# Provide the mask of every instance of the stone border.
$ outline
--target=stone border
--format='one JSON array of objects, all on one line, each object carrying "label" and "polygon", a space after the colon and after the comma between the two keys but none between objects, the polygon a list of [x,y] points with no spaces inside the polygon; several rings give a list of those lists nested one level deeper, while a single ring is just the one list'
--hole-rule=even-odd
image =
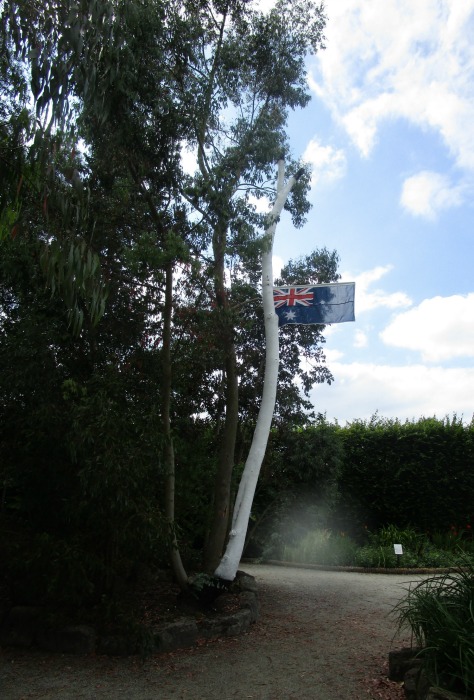
[{"label": "stone border", "polygon": [[388,676],[391,681],[403,682],[403,687],[407,700],[465,700],[466,696],[451,692],[435,686],[431,686],[427,678],[423,668],[423,661],[420,656],[421,648],[417,647],[407,647],[396,650],[389,651],[389,672]]},{"label": "stone border", "polygon": [[369,573],[392,574],[407,575],[416,574],[438,574],[449,573],[456,569],[456,567],[436,568],[372,568],[362,567],[340,566],[323,565],[289,562],[277,560],[269,560],[247,559],[242,562],[257,564],[279,566],[295,568],[301,568],[314,570],[329,571],[359,573]]},{"label": "stone border", "polygon": [[[16,606],[11,608],[0,623],[0,645],[33,648],[49,652],[79,654],[97,653],[117,656],[171,651],[196,645],[201,640],[236,636],[245,633],[259,617],[259,603],[257,593],[257,585],[253,576],[240,571],[237,575],[238,592],[233,594],[224,593],[215,600],[215,612],[198,618],[184,616],[167,623],[140,626],[135,633],[119,633],[100,636],[94,627],[87,625],[70,625],[59,628],[48,625],[44,618],[44,611],[39,607]],[[232,612],[218,612],[231,597],[234,601],[237,596],[237,609]]]}]

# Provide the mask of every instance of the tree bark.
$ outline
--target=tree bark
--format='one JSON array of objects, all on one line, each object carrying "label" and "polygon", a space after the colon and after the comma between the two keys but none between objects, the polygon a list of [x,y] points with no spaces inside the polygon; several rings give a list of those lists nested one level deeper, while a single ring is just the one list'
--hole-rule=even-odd
[{"label": "tree bark", "polygon": [[166,265],[165,276],[165,301],[163,315],[162,377],[162,402],[161,413],[163,434],[165,443],[164,450],[165,488],[165,515],[169,529],[170,547],[170,559],[174,575],[178,584],[183,591],[188,587],[188,578],[181,559],[176,533],[175,522],[175,458],[173,441],[171,431],[170,409],[171,405],[171,382],[172,378],[171,361],[171,326],[173,271],[171,261]]},{"label": "tree bark", "polygon": [[254,496],[260,470],[267,444],[275,405],[278,378],[279,354],[278,318],[274,311],[273,294],[273,270],[272,263],[273,243],[277,222],[288,196],[301,173],[291,178],[285,186],[284,181],[284,162],[279,160],[278,167],[277,196],[269,218],[269,224],[265,234],[267,245],[262,257],[262,293],[265,324],[266,351],[265,356],[265,372],[262,399],[255,430],[234,506],[233,520],[226,551],[214,573],[217,577],[230,581],[235,578],[245,543],[245,539]]},{"label": "tree bark", "polygon": [[227,225],[227,221],[220,221],[215,233],[213,243],[215,266],[214,284],[218,317],[220,322],[218,330],[218,341],[224,351],[225,409],[224,425],[220,442],[215,480],[212,517],[210,529],[204,552],[204,569],[212,573],[222,557],[228,532],[232,475],[234,466],[235,448],[238,424],[238,381],[235,344],[233,337],[233,324],[230,314],[224,275],[224,261]]}]

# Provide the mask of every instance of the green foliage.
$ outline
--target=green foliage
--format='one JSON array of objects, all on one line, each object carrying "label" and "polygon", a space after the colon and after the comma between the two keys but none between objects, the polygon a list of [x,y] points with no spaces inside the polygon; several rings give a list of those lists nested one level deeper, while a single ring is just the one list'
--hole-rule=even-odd
[{"label": "green foliage", "polygon": [[448,531],[444,532],[437,531],[430,534],[430,539],[435,547],[448,551],[462,551],[474,553],[474,542],[473,535],[470,523],[467,523],[465,528],[457,528],[453,524]]},{"label": "green foliage", "polygon": [[[161,412],[164,368],[172,380],[170,415],[176,452],[176,514],[189,560],[206,540],[219,453],[230,454],[230,492],[235,488],[259,404],[263,375],[263,318],[256,302],[265,219],[256,212],[251,198],[274,195],[275,160],[285,156],[288,176],[302,166],[290,157],[286,128],[289,111],[308,103],[305,58],[323,45],[324,12],[318,3],[281,1],[265,16],[240,0],[204,3],[91,0],[40,4],[10,1],[2,3],[0,75],[0,306],[0,424],[2,516],[21,542],[33,584],[50,597],[67,590],[74,601],[112,592],[138,561],[160,562],[169,543],[162,513],[164,475]],[[276,420],[252,515],[250,546],[260,555],[266,546],[279,547],[286,528],[290,547],[316,527],[364,533],[364,523],[379,534],[371,543],[372,553],[400,541],[411,555],[439,562],[440,531],[468,548],[474,489],[474,427],[457,420],[422,419],[406,424],[376,418],[341,428],[308,414],[310,406],[294,380],[299,377],[305,396],[316,382],[333,380],[324,362],[322,326],[283,329]],[[322,249],[285,266],[280,284],[337,281],[338,254]],[[167,268],[175,271],[170,366],[163,367],[163,285]],[[227,378],[233,367],[240,396],[237,443],[222,451],[229,406]],[[287,203],[295,226],[301,226],[308,209],[309,174],[306,169]],[[182,173],[181,150],[184,145],[198,157],[194,175]],[[434,533],[421,549],[411,542],[409,528]],[[20,548],[12,549],[3,537],[9,565],[18,572]]]},{"label": "green foliage", "polygon": [[[413,529],[401,530],[395,526],[388,526],[374,533],[369,533],[367,543],[361,545],[346,534],[325,528],[302,527],[302,520],[298,524],[290,520],[285,522],[279,531],[272,532],[263,543],[261,551],[261,559],[279,559],[304,564],[317,564],[355,566],[371,569],[376,568],[448,568],[454,566],[460,553],[466,552],[470,544],[464,543],[465,550],[460,548],[456,552],[436,547],[424,536],[417,533]],[[403,543],[403,555],[395,555],[393,543]],[[313,522],[318,520],[313,516]]]},{"label": "green foliage", "polygon": [[71,241],[68,245],[68,250],[64,252],[64,247],[57,240],[53,240],[50,244],[43,246],[40,258],[42,268],[48,285],[51,289],[52,296],[58,291],[63,297],[66,305],[68,322],[74,335],[79,335],[84,323],[84,311],[79,304],[79,297],[86,301],[86,308],[92,323],[96,325],[105,313],[107,294],[107,288],[100,276],[100,264],[98,255],[90,249],[84,241]]},{"label": "green foliage", "polygon": [[424,549],[422,555],[410,550],[404,550],[403,554],[399,556],[395,555],[393,546],[384,545],[366,545],[357,550],[354,560],[354,565],[366,568],[401,568],[405,569],[414,568],[447,568],[452,566],[455,562],[455,558],[451,553],[428,545]]},{"label": "green foliage", "polygon": [[436,684],[456,692],[465,693],[467,697],[471,697],[474,691],[474,655],[472,641],[474,637],[474,559],[464,556],[458,558],[458,567],[449,573],[428,578],[410,589],[407,595],[396,607],[394,612],[397,617],[400,628],[408,627],[413,631],[417,644],[423,649],[420,653],[428,675]]},{"label": "green foliage", "polygon": [[[253,194],[273,196],[276,159],[284,156],[291,176],[301,165],[290,158],[286,127],[289,110],[304,106],[309,98],[305,69],[306,55],[319,49],[325,20],[321,5],[307,2],[283,2],[265,15],[240,0],[206,3],[93,0],[36,3],[8,0],[2,3],[0,25],[0,211],[1,377],[0,420],[2,515],[22,542],[24,557],[4,539],[9,583],[23,577],[37,597],[79,604],[113,597],[136,565],[161,563],[170,541],[163,517],[163,486],[168,476],[163,467],[165,378],[171,378],[170,417],[176,453],[176,511],[186,555],[205,544],[211,499],[225,420],[228,370],[235,364],[235,387],[240,383],[242,427],[235,460],[240,466],[258,405],[263,352],[261,315],[255,311],[251,320],[239,310],[256,295],[264,221],[250,200]],[[302,416],[305,405],[292,379],[299,371],[298,334],[286,337],[289,359],[282,373],[278,416]],[[168,364],[164,353],[163,290],[165,272],[173,269],[176,280]],[[301,225],[308,210],[309,171],[305,171],[287,204],[295,225]],[[322,328],[303,333],[304,354],[321,361]],[[311,262],[316,274],[336,277],[337,258],[324,251]],[[194,177],[182,173],[181,153],[183,146],[197,153],[198,167]],[[331,376],[320,362],[318,368],[303,375],[305,389]],[[238,467],[228,482],[234,490]]]},{"label": "green foliage", "polygon": [[305,537],[294,546],[286,545],[283,548],[282,557],[284,561],[302,563],[337,566],[345,566],[352,565],[357,547],[356,543],[342,533],[332,533],[328,530],[314,530],[307,533]]},{"label": "green foliage", "polygon": [[8,567],[8,575],[15,583],[13,596],[18,602],[53,606],[82,607],[87,602],[97,600],[97,593],[95,589],[95,583],[104,577],[103,563],[99,558],[92,556],[80,541],[69,538],[65,539],[47,532],[41,532],[21,541],[24,546],[23,551],[11,551],[3,560]]},{"label": "green foliage", "polygon": [[2,364],[0,379],[0,441],[1,447],[0,482],[2,486],[0,545],[3,573],[15,594],[26,600],[76,606],[99,601],[102,594],[114,597],[140,561],[152,564],[162,562],[167,536],[161,510],[161,478],[158,456],[161,443],[153,391],[157,363],[133,341],[138,329],[143,332],[140,301],[127,296],[125,306],[115,292],[112,302],[114,310],[98,327],[88,326],[78,339],[70,334],[61,304],[44,287],[34,242],[25,238],[4,241],[0,265],[0,296],[3,313],[0,319],[0,357]]},{"label": "green foliage", "polygon": [[190,587],[191,594],[198,598],[200,597],[203,592],[208,589],[212,589],[216,591],[222,591],[226,589],[226,585],[222,580],[201,571],[198,575],[193,576]]},{"label": "green foliage", "polygon": [[474,473],[471,467],[474,461],[474,424],[466,426],[455,416],[451,419],[422,418],[415,422],[401,423],[395,420],[386,420],[375,417],[369,422],[356,421],[340,431],[344,446],[344,458],[340,481],[341,498],[347,519],[376,530],[389,523],[405,528],[411,526],[422,532],[446,531],[453,525],[469,523],[474,495]]},{"label": "green foliage", "polygon": [[309,422],[303,429],[284,422],[272,431],[266,457],[262,469],[252,512],[247,553],[258,556],[268,547],[268,542],[273,533],[285,533],[284,539],[287,544],[292,544],[315,527],[325,528],[331,523],[339,498],[337,483],[342,462],[342,446],[338,436],[338,427],[327,423],[322,415],[315,422]]},{"label": "green foliage", "polygon": [[[391,547],[397,543],[419,560],[440,561],[439,549],[445,551],[460,546],[467,551],[472,551],[472,504],[474,500],[474,483],[472,465],[474,461],[473,424],[465,425],[458,419],[424,419],[403,423],[375,418],[369,422],[356,422],[344,428],[328,424],[321,415],[314,424],[298,429],[288,429],[291,425],[286,417],[272,434],[253,513],[256,530],[253,536],[256,544],[260,539],[260,552],[272,533],[284,529],[297,532],[299,537],[305,535],[301,525],[304,511],[310,513],[314,523],[308,522],[308,530],[315,525],[314,519],[324,511],[328,519],[316,523],[321,526],[350,533],[361,544],[367,544],[367,533],[373,533],[369,543],[375,547],[370,557],[372,561],[380,559],[377,547]],[[385,559],[392,562],[391,553],[387,552]],[[450,565],[450,560],[444,556],[445,565]]]},{"label": "green foliage", "polygon": [[421,534],[411,527],[400,528],[392,524],[383,527],[375,533],[368,532],[369,544],[374,547],[393,547],[394,544],[401,544],[405,552],[407,550],[415,554],[420,554],[423,550],[426,538],[425,534]]}]

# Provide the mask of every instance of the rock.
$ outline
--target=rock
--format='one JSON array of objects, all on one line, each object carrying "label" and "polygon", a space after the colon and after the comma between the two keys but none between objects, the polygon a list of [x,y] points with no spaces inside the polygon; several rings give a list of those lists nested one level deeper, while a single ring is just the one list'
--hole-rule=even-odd
[{"label": "rock", "polygon": [[423,659],[420,653],[423,649],[419,647],[407,647],[389,652],[389,671],[388,676],[391,681],[404,681],[404,689],[407,700],[465,700],[465,696],[461,695],[436,687],[431,687],[423,669]]},{"label": "rock", "polygon": [[389,651],[389,667],[388,678],[392,681],[402,681],[407,671],[414,667],[419,667],[422,663],[421,658],[417,657],[417,656],[421,650],[419,647],[406,647],[400,649]]},{"label": "rock", "polygon": [[249,609],[242,609],[222,619],[225,636],[235,636],[241,634],[247,630],[251,623],[251,613]]},{"label": "rock", "polygon": [[236,575],[234,583],[241,591],[248,591],[253,593],[257,593],[258,587],[256,581],[254,577],[244,572],[239,570]]},{"label": "rock", "polygon": [[154,643],[157,651],[166,652],[194,645],[198,636],[198,628],[195,620],[183,618],[174,622],[156,627],[153,630]]},{"label": "rock", "polygon": [[404,689],[407,700],[420,700],[424,699],[429,688],[429,682],[423,669],[421,666],[412,668],[406,672],[404,679]]},{"label": "rock", "polygon": [[194,645],[200,637],[213,638],[224,636],[236,636],[245,632],[259,618],[259,605],[255,578],[242,572],[238,572],[236,579],[229,587],[212,585],[204,586],[204,600],[197,600],[191,593],[180,602],[190,616],[152,627],[145,626],[143,633],[137,637],[121,629],[99,637],[93,628],[86,625],[55,627],[45,621],[44,609],[25,606],[12,607],[0,622],[0,645],[30,647],[35,645],[44,650],[52,652],[86,654],[95,651],[101,654],[125,656],[138,653],[147,654],[153,651],[166,652]]},{"label": "rock", "polygon": [[247,630],[252,621],[252,615],[249,609],[245,608],[231,614],[225,615],[217,615],[214,617],[206,617],[199,621],[198,627],[200,636],[208,639],[223,636],[235,636],[241,634]]},{"label": "rock", "polygon": [[249,610],[251,615],[250,622],[253,623],[257,621],[259,617],[260,608],[259,603],[258,597],[256,593],[249,591],[245,591],[239,595],[239,601],[241,608]]},{"label": "rock", "polygon": [[222,615],[218,615],[214,617],[205,617],[198,621],[198,631],[199,637],[204,637],[202,638],[209,639],[216,638],[224,635],[224,628],[222,622]]}]

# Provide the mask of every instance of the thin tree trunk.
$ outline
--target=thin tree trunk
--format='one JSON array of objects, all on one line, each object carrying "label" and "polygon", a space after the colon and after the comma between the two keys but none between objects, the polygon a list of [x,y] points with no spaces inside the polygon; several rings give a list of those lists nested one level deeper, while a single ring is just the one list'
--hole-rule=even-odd
[{"label": "thin tree trunk", "polygon": [[213,572],[221,559],[227,537],[230,515],[230,504],[231,488],[238,423],[238,381],[235,344],[233,338],[233,323],[229,315],[228,303],[224,277],[224,258],[227,222],[222,220],[215,234],[213,243],[215,264],[215,289],[217,308],[221,325],[219,329],[219,342],[225,354],[224,367],[224,375],[226,384],[225,395],[225,412],[224,425],[220,442],[215,480],[212,518],[210,530],[204,553],[204,567],[206,571]]},{"label": "thin tree trunk", "polygon": [[217,468],[214,485],[213,511],[210,532],[206,543],[205,552],[204,569],[210,572],[214,571],[221,558],[224,548],[229,526],[231,488],[238,420],[238,387],[235,357],[235,347],[233,343],[229,343],[226,352],[225,372],[226,376],[226,414],[219,449]]},{"label": "thin tree trunk", "polygon": [[278,220],[287,198],[297,180],[302,175],[301,170],[284,185],[284,161],[279,161],[278,169],[277,197],[270,216],[270,222],[266,232],[267,246],[262,258],[262,292],[265,323],[266,352],[265,357],[265,372],[262,399],[252,443],[239,486],[234,509],[232,525],[226,550],[215,572],[216,576],[225,580],[234,580],[245,543],[246,534],[255,491],[269,436],[276,398],[279,362],[278,318],[274,311],[273,294],[273,270],[272,263],[273,241]]},{"label": "thin tree trunk", "polygon": [[173,279],[172,262],[167,264],[165,272],[165,301],[163,315],[162,377],[162,405],[161,409],[162,419],[162,426],[165,444],[164,453],[165,483],[165,516],[169,527],[170,547],[170,558],[173,571],[177,582],[181,589],[186,589],[188,585],[188,578],[181,560],[176,533],[175,520],[175,461],[174,448],[171,430],[170,410],[171,402],[171,381],[172,377],[171,366],[171,333],[172,291]]}]

